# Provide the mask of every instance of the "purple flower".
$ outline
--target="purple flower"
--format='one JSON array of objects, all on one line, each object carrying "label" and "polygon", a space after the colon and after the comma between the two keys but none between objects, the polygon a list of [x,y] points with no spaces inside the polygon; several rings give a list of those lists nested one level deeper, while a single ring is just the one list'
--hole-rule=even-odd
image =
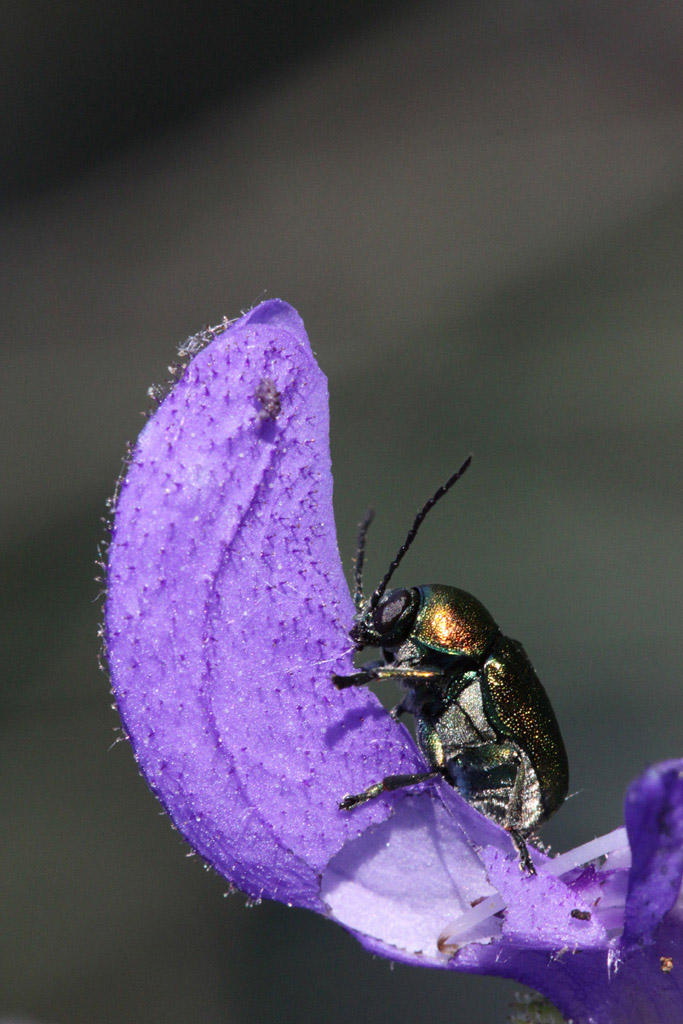
[{"label": "purple flower", "polygon": [[118,707],[141,769],[182,835],[218,871],[252,898],[264,897],[315,910],[346,926],[369,950],[407,963],[513,977],[545,994],[574,1023],[636,1024],[683,1021],[683,905],[679,899],[683,869],[683,761],[654,766],[632,785],[626,797],[626,827],[552,860],[535,850],[536,877],[522,873],[508,834],[469,806],[442,780],[385,795],[350,813],[339,810],[339,800],[390,774],[424,770],[424,761],[406,729],[392,720],[369,690],[335,690],[330,676],[352,671],[352,606],[336,546],[328,440],[327,388],[296,311],[273,299],[215,332],[147,424],[132,454],[118,500],[110,550],[105,632],[108,659]]}]

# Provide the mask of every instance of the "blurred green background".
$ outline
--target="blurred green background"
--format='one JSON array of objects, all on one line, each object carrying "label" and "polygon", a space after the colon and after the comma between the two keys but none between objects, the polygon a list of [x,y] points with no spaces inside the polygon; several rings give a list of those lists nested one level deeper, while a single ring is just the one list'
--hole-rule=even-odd
[{"label": "blurred green background", "polygon": [[476,460],[466,478],[432,516],[397,577],[397,583],[450,582],[478,594],[507,633],[522,640],[553,700],[570,754],[572,797],[543,835],[559,849],[620,825],[624,787],[649,762],[683,754],[680,658],[681,327],[683,314],[683,9],[679,2],[535,2],[193,3],[27,3],[4,7],[0,76],[3,159],[0,169],[1,333],[3,343],[1,536],[2,588],[2,784],[0,1014],[47,1024],[237,1024],[255,1021],[502,1022],[514,984],[400,967],[370,957],[344,931],[312,915],[270,904],[251,909],[189,853],[138,776],[130,751],[117,737],[107,680],[97,668],[99,604],[94,564],[103,515],[128,440],[138,435],[149,384],[163,380],[179,341],[265,297],[281,296],[299,308],[330,385],[336,508],[342,556],[350,566],[358,517],[371,502],[378,511],[368,554],[368,580],[383,572],[419,506],[472,449]]}]

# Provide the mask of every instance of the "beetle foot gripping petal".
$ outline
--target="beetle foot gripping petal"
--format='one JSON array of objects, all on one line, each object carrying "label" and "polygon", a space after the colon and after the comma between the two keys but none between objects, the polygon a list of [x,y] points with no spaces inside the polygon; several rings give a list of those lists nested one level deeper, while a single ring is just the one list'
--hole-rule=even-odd
[{"label": "beetle foot gripping petal", "polygon": [[510,834],[519,855],[519,868],[528,875],[536,875],[536,870],[530,855],[526,840],[519,830],[509,827],[505,830]]}]

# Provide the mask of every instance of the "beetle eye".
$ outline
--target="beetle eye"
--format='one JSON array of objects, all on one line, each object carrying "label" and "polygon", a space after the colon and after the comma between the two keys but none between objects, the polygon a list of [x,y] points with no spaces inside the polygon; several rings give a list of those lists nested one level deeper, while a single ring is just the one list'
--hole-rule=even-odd
[{"label": "beetle eye", "polygon": [[380,636],[386,635],[396,626],[399,620],[412,603],[412,595],[410,591],[405,589],[397,589],[392,591],[380,601],[373,614],[373,624],[376,631]]}]

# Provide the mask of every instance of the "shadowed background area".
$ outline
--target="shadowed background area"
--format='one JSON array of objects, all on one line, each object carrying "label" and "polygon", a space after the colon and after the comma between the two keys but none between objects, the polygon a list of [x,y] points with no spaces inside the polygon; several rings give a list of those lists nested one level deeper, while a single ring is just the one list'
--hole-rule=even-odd
[{"label": "shadowed background area", "polygon": [[138,776],[128,747],[117,736],[106,678],[97,671],[95,554],[126,441],[138,434],[150,384],[164,379],[178,342],[265,297],[282,296],[299,309],[330,385],[335,494],[341,549],[350,568],[357,522],[368,503],[378,510],[369,541],[367,580],[383,574],[422,501],[473,451],[471,472],[433,513],[395,583],[448,582],[476,593],[510,636],[522,639],[554,703],[570,755],[572,797],[543,834],[558,849],[620,825],[624,787],[649,762],[683,754],[680,685],[681,324],[683,317],[683,11],[679,3],[527,2],[262,4],[138,3],[26,5],[6,13],[0,74],[3,133],[0,305],[3,343],[2,460],[2,821],[0,1012],[49,1024],[240,1024],[253,1021],[502,1021],[514,984],[389,966],[326,921],[272,904],[250,909],[193,859]]}]

